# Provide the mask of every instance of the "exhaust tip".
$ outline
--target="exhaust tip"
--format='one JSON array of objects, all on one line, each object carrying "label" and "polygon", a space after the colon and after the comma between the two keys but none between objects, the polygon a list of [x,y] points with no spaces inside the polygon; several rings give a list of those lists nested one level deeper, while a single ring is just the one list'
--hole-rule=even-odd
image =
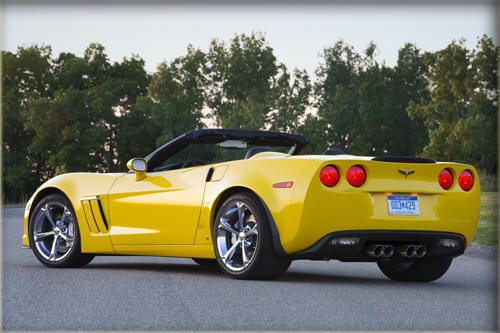
[{"label": "exhaust tip", "polygon": [[404,257],[415,258],[420,258],[426,255],[427,251],[425,246],[423,245],[406,245],[398,248],[398,251],[400,255]]},{"label": "exhaust tip", "polygon": [[386,245],[385,247],[384,245],[384,257],[390,257],[394,254],[395,250],[394,251],[394,246],[390,245]]},{"label": "exhaust tip", "polygon": [[373,244],[374,245],[369,245],[367,248],[367,252],[369,256],[373,257],[378,258],[382,257],[387,258],[391,256],[395,253],[395,248],[393,245]]},{"label": "exhaust tip", "polygon": [[384,255],[384,247],[383,245],[375,244],[376,245],[372,245],[368,246],[367,250],[367,254],[370,256],[378,258]]},{"label": "exhaust tip", "polygon": [[422,245],[418,245],[420,246],[417,246],[416,251],[416,255],[419,259],[420,258],[426,255],[426,247]]}]

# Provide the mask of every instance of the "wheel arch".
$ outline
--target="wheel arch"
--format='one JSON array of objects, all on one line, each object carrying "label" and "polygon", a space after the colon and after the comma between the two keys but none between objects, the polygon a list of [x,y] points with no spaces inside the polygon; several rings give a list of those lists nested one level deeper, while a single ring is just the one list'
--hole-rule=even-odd
[{"label": "wheel arch", "polygon": [[30,207],[28,219],[28,224],[31,219],[32,213],[34,209],[41,200],[46,197],[52,194],[59,194],[63,195],[72,205],[72,203],[68,196],[61,189],[56,187],[50,186],[51,187],[46,187],[40,190],[34,197]]},{"label": "wheel arch", "polygon": [[269,225],[270,225],[273,247],[275,253],[281,256],[288,256],[283,247],[280,240],[280,236],[273,217],[270,211],[262,197],[257,193],[253,190],[248,187],[239,185],[240,186],[234,186],[227,188],[220,193],[217,197],[212,207],[210,219],[210,230],[212,235],[215,222],[215,217],[217,213],[222,204],[231,196],[237,193],[245,193],[255,197],[263,206],[268,218]]}]

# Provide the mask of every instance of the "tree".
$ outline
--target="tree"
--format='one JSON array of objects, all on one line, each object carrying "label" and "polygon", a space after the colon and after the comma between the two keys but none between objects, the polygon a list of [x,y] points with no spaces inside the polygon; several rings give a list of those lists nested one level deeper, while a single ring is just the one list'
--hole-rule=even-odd
[{"label": "tree", "polygon": [[124,148],[123,143],[129,141],[127,132],[120,133],[121,123],[127,119],[127,115],[136,102],[137,96],[146,96],[149,78],[144,69],[144,61],[136,56],[118,63],[109,62],[103,46],[99,44],[90,44],[81,58],[64,52],[54,62],[54,76],[57,80],[58,84],[52,96],[46,96],[32,99],[28,104],[26,127],[34,134],[28,149],[43,161],[42,180],[59,173],[84,170],[106,172],[123,169],[123,160],[118,149]]},{"label": "tree", "polygon": [[48,96],[52,94],[54,84],[51,57],[51,49],[47,46],[35,46],[26,48],[18,48],[17,53],[6,52],[2,51],[2,88],[3,138],[2,152],[3,156],[3,165],[2,184],[6,201],[21,201],[31,192],[33,187],[38,183],[41,170],[41,158],[30,153],[28,149],[33,134],[24,126],[27,116],[27,105],[31,99]]},{"label": "tree", "polygon": [[[411,121],[406,111],[408,104],[412,101],[421,101],[427,98],[427,83],[425,79],[426,68],[423,64],[422,56],[417,48],[409,44],[400,50],[398,64],[394,69],[376,61],[375,56],[377,49],[374,43],[369,44],[363,55],[356,53],[353,48],[340,41],[323,52],[323,60],[317,71],[318,79],[316,86],[318,119],[308,119],[324,132],[315,136],[328,146],[338,148],[350,153],[366,155],[413,155],[425,144],[425,130],[421,120]],[[325,124],[320,126],[322,120]]]},{"label": "tree", "polygon": [[203,112],[205,97],[205,79],[204,75],[205,59],[205,54],[200,50],[189,46],[186,55],[175,59],[170,63],[163,63],[159,65],[156,72],[153,76],[149,89],[149,94],[152,101],[147,105],[143,100],[143,107],[149,109],[154,124],[159,127],[159,136],[156,143],[160,145],[179,135],[189,130],[202,127]]},{"label": "tree", "polygon": [[490,171],[495,170],[497,142],[496,132],[497,88],[497,65],[498,49],[489,37],[483,36],[478,42],[477,48],[472,52],[463,47],[463,41],[451,43],[444,49],[426,57],[430,67],[428,76],[431,86],[431,97],[428,102],[414,103],[409,106],[408,113],[415,119],[423,119],[429,134],[429,142],[422,151],[423,155],[441,159],[476,163]]},{"label": "tree", "polygon": [[323,50],[322,57],[322,61],[316,71],[317,79],[315,86],[316,103],[318,118],[309,118],[310,123],[324,122],[324,124],[316,124],[316,128],[325,132],[317,133],[314,137],[322,142],[324,146],[323,150],[329,147],[333,147],[349,151],[351,147],[353,128],[358,118],[358,102],[357,93],[352,85],[355,78],[357,76],[361,66],[361,56],[354,51],[353,47],[346,44],[342,41],[338,41],[334,46]]},{"label": "tree", "polygon": [[207,57],[207,64],[206,73],[208,81],[207,94],[207,104],[217,125],[227,128],[244,128],[259,129],[264,127],[268,115],[272,107],[272,89],[271,85],[272,79],[277,73],[276,59],[272,48],[268,46],[263,35],[254,33],[249,36],[243,34],[233,37],[228,48],[223,42],[212,40]]},{"label": "tree", "polygon": [[411,119],[407,112],[408,106],[412,103],[423,103],[429,101],[430,95],[429,84],[426,78],[428,71],[428,67],[424,61],[424,54],[413,44],[407,43],[399,51],[397,64],[393,71],[392,88],[390,96],[393,100],[393,104],[397,115],[394,127],[399,129],[394,137],[390,153],[396,155],[417,155],[428,142],[427,131],[423,122],[421,119]]},{"label": "tree", "polygon": [[274,93],[273,98],[274,104],[273,111],[270,115],[270,126],[272,130],[294,133],[298,131],[306,112],[310,105],[311,89],[311,85],[306,71],[295,69],[292,76],[282,63],[279,68],[279,75],[273,80],[275,81],[272,88]]}]

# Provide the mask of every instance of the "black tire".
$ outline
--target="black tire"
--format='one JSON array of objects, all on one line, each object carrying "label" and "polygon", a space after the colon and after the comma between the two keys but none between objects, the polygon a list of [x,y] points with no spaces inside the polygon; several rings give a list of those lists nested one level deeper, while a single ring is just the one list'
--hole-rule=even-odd
[{"label": "black tire", "polygon": [[199,265],[205,267],[217,267],[218,265],[216,259],[198,258],[192,258],[193,261]]},{"label": "black tire", "polygon": [[426,257],[418,259],[405,259],[397,257],[384,261],[379,261],[377,264],[381,271],[389,278],[396,281],[411,282],[428,282],[436,280],[445,274],[451,265],[453,258],[451,257]]},{"label": "black tire", "polygon": [[[66,197],[60,194],[52,194],[45,197],[37,204],[32,213],[30,218],[28,232],[30,246],[36,258],[43,264],[52,268],[69,268],[82,267],[88,264],[95,256],[81,253],[81,244],[80,235],[77,218],[72,205]],[[37,244],[34,239],[35,228],[43,228],[38,235],[42,232],[47,233],[55,233],[55,229],[50,221],[48,217],[43,217],[46,209],[53,212],[55,216],[51,217],[52,221],[61,226],[56,233],[59,235],[64,235],[72,239],[71,245],[60,236],[56,238],[55,234],[51,236],[46,236]],[[60,252],[59,244],[66,242],[60,259],[57,259],[58,250]],[[69,212],[64,220],[60,210],[64,211],[64,206]],[[55,248],[57,251],[50,251],[49,257],[47,258],[48,247]],[[51,261],[50,258],[53,252],[57,253],[56,254]],[[66,235],[60,230],[67,230]],[[58,221],[57,214],[61,214]],[[70,226],[71,222],[71,234],[69,234]],[[53,246],[48,246],[51,242]],[[51,209],[52,206],[56,207]]]},{"label": "black tire", "polygon": [[[276,254],[273,248],[271,232],[267,214],[261,202],[256,196],[249,193],[240,193],[230,196],[218,209],[214,223],[213,234],[214,247],[217,263],[224,273],[233,278],[240,279],[274,279],[286,272],[291,262],[290,258]],[[243,203],[249,210],[253,219],[247,221],[247,227],[251,224],[257,229],[258,233],[250,237],[255,237],[249,241],[252,245],[255,239],[255,246],[251,249],[252,253],[246,267],[242,264],[241,269],[237,270],[232,269],[230,265],[225,263],[219,250],[218,231],[223,248],[225,240],[231,246],[231,241],[227,239],[227,236],[222,236],[218,229],[225,229],[220,227],[220,222],[222,217],[238,203]],[[243,258],[243,253],[245,244],[241,243],[241,255]],[[242,263],[245,260],[241,259]]]}]

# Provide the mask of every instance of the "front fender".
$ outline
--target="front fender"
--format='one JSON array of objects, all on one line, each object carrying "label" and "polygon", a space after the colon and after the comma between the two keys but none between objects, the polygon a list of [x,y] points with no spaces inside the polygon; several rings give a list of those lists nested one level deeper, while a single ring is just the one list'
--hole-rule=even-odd
[{"label": "front fender", "polygon": [[105,216],[109,218],[107,195],[111,187],[118,177],[122,176],[122,173],[108,174],[82,173],[70,173],[57,176],[50,179],[40,186],[31,197],[27,203],[24,214],[24,221],[23,246],[29,246],[28,230],[29,220],[34,209],[40,200],[46,196],[51,194],[58,193],[65,195],[72,205],[79,223],[79,229],[81,237],[81,248],[82,252],[99,252],[101,253],[114,252],[110,242],[108,234],[93,235],[87,225],[80,198],[91,196],[99,196],[102,204]]}]

